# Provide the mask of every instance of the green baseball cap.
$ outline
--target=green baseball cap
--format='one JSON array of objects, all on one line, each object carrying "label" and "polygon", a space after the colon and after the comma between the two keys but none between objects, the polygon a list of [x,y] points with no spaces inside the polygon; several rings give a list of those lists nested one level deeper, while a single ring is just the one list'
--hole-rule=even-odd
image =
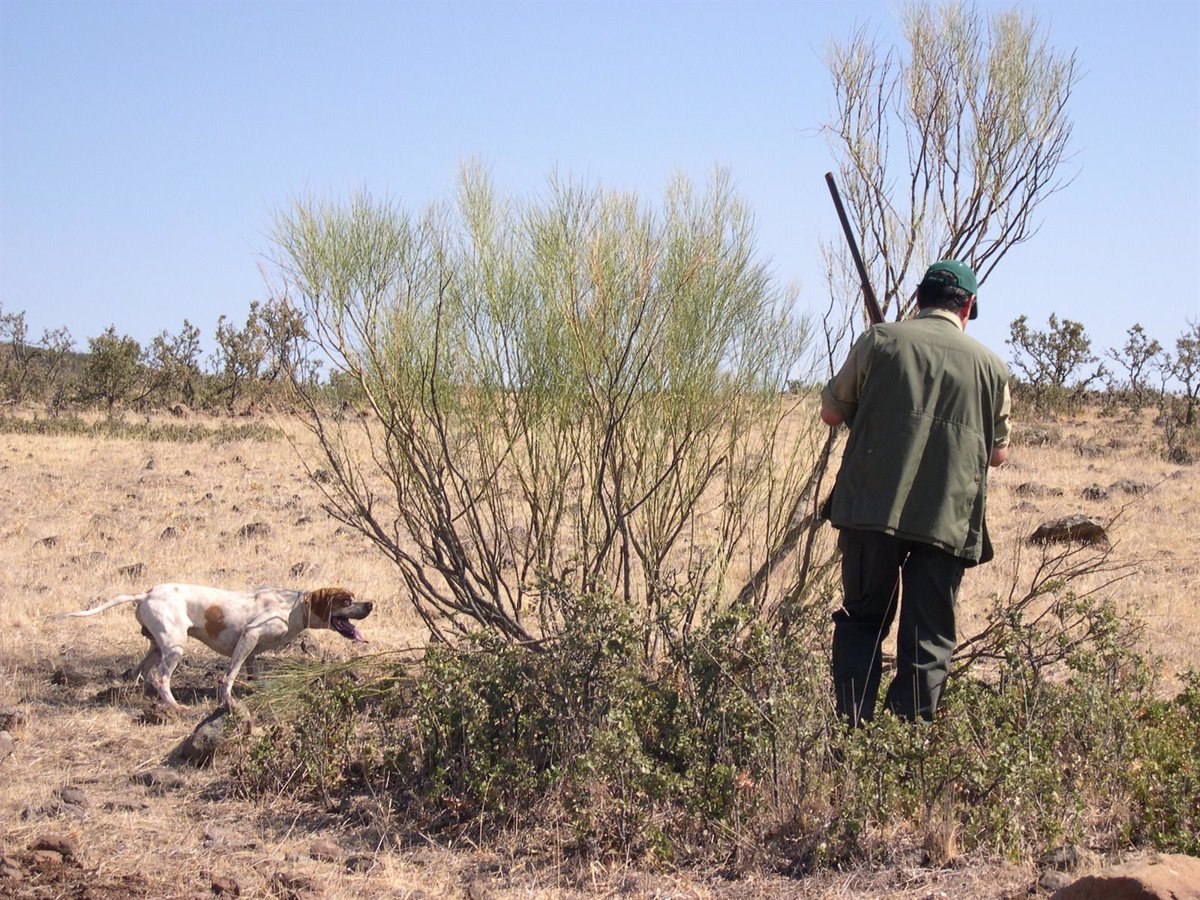
[{"label": "green baseball cap", "polygon": [[[961,261],[950,259],[945,259],[932,264],[926,271],[923,282],[928,281],[960,288],[972,295],[976,295],[978,286],[975,274],[971,268]],[[974,319],[978,317],[978,297],[971,309],[969,318]]]}]

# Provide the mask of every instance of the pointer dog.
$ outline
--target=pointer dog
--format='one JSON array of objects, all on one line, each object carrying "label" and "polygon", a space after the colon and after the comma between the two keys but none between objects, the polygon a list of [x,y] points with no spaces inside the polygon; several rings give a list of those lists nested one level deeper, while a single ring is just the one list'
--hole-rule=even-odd
[{"label": "pointer dog", "polygon": [[180,708],[170,689],[170,677],[183,656],[188,636],[194,637],[231,660],[220,687],[220,699],[227,705],[232,705],[232,688],[240,667],[263,651],[281,648],[307,628],[329,628],[355,642],[367,643],[352,620],[361,620],[371,613],[374,604],[356,600],[352,592],[335,586],[308,592],[268,587],[252,591],[231,591],[208,587],[174,583],[155,586],[145,593],[119,596],[88,610],[59,614],[53,618],[91,616],[123,603],[137,603],[135,615],[152,645],[134,675],[145,675],[168,707]]}]

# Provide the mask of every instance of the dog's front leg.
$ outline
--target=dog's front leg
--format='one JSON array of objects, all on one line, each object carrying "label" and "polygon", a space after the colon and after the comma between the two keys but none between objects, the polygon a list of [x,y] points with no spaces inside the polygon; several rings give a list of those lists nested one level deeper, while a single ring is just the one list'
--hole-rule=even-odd
[{"label": "dog's front leg", "polygon": [[221,683],[220,692],[220,697],[224,705],[232,709],[233,705],[232,689],[237,676],[243,664],[254,653],[259,641],[259,635],[255,629],[249,628],[242,633],[231,655],[229,667]]}]

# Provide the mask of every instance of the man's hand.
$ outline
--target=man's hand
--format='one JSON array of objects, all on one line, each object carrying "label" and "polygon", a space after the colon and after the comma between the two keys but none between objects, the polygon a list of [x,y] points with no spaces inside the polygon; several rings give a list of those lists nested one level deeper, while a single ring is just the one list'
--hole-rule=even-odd
[{"label": "man's hand", "polygon": [[991,453],[989,464],[992,467],[997,467],[1004,463],[1008,454],[1008,447],[1001,447],[999,448],[994,448]]},{"label": "man's hand", "polygon": [[822,402],[820,416],[823,422],[830,427],[837,427],[844,423],[844,419],[840,414]]}]

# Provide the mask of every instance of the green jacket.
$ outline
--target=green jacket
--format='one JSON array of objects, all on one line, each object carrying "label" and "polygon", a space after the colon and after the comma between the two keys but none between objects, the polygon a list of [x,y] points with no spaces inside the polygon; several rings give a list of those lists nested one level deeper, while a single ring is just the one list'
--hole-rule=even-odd
[{"label": "green jacket", "polygon": [[1009,408],[1008,371],[998,356],[962,332],[953,313],[926,309],[910,320],[873,326],[856,342],[845,365],[823,390],[822,401],[841,415],[851,429],[834,489],[830,518],[834,526],[880,531],[938,546],[974,565],[992,558],[984,521],[988,467],[992,449],[1007,446]]}]

